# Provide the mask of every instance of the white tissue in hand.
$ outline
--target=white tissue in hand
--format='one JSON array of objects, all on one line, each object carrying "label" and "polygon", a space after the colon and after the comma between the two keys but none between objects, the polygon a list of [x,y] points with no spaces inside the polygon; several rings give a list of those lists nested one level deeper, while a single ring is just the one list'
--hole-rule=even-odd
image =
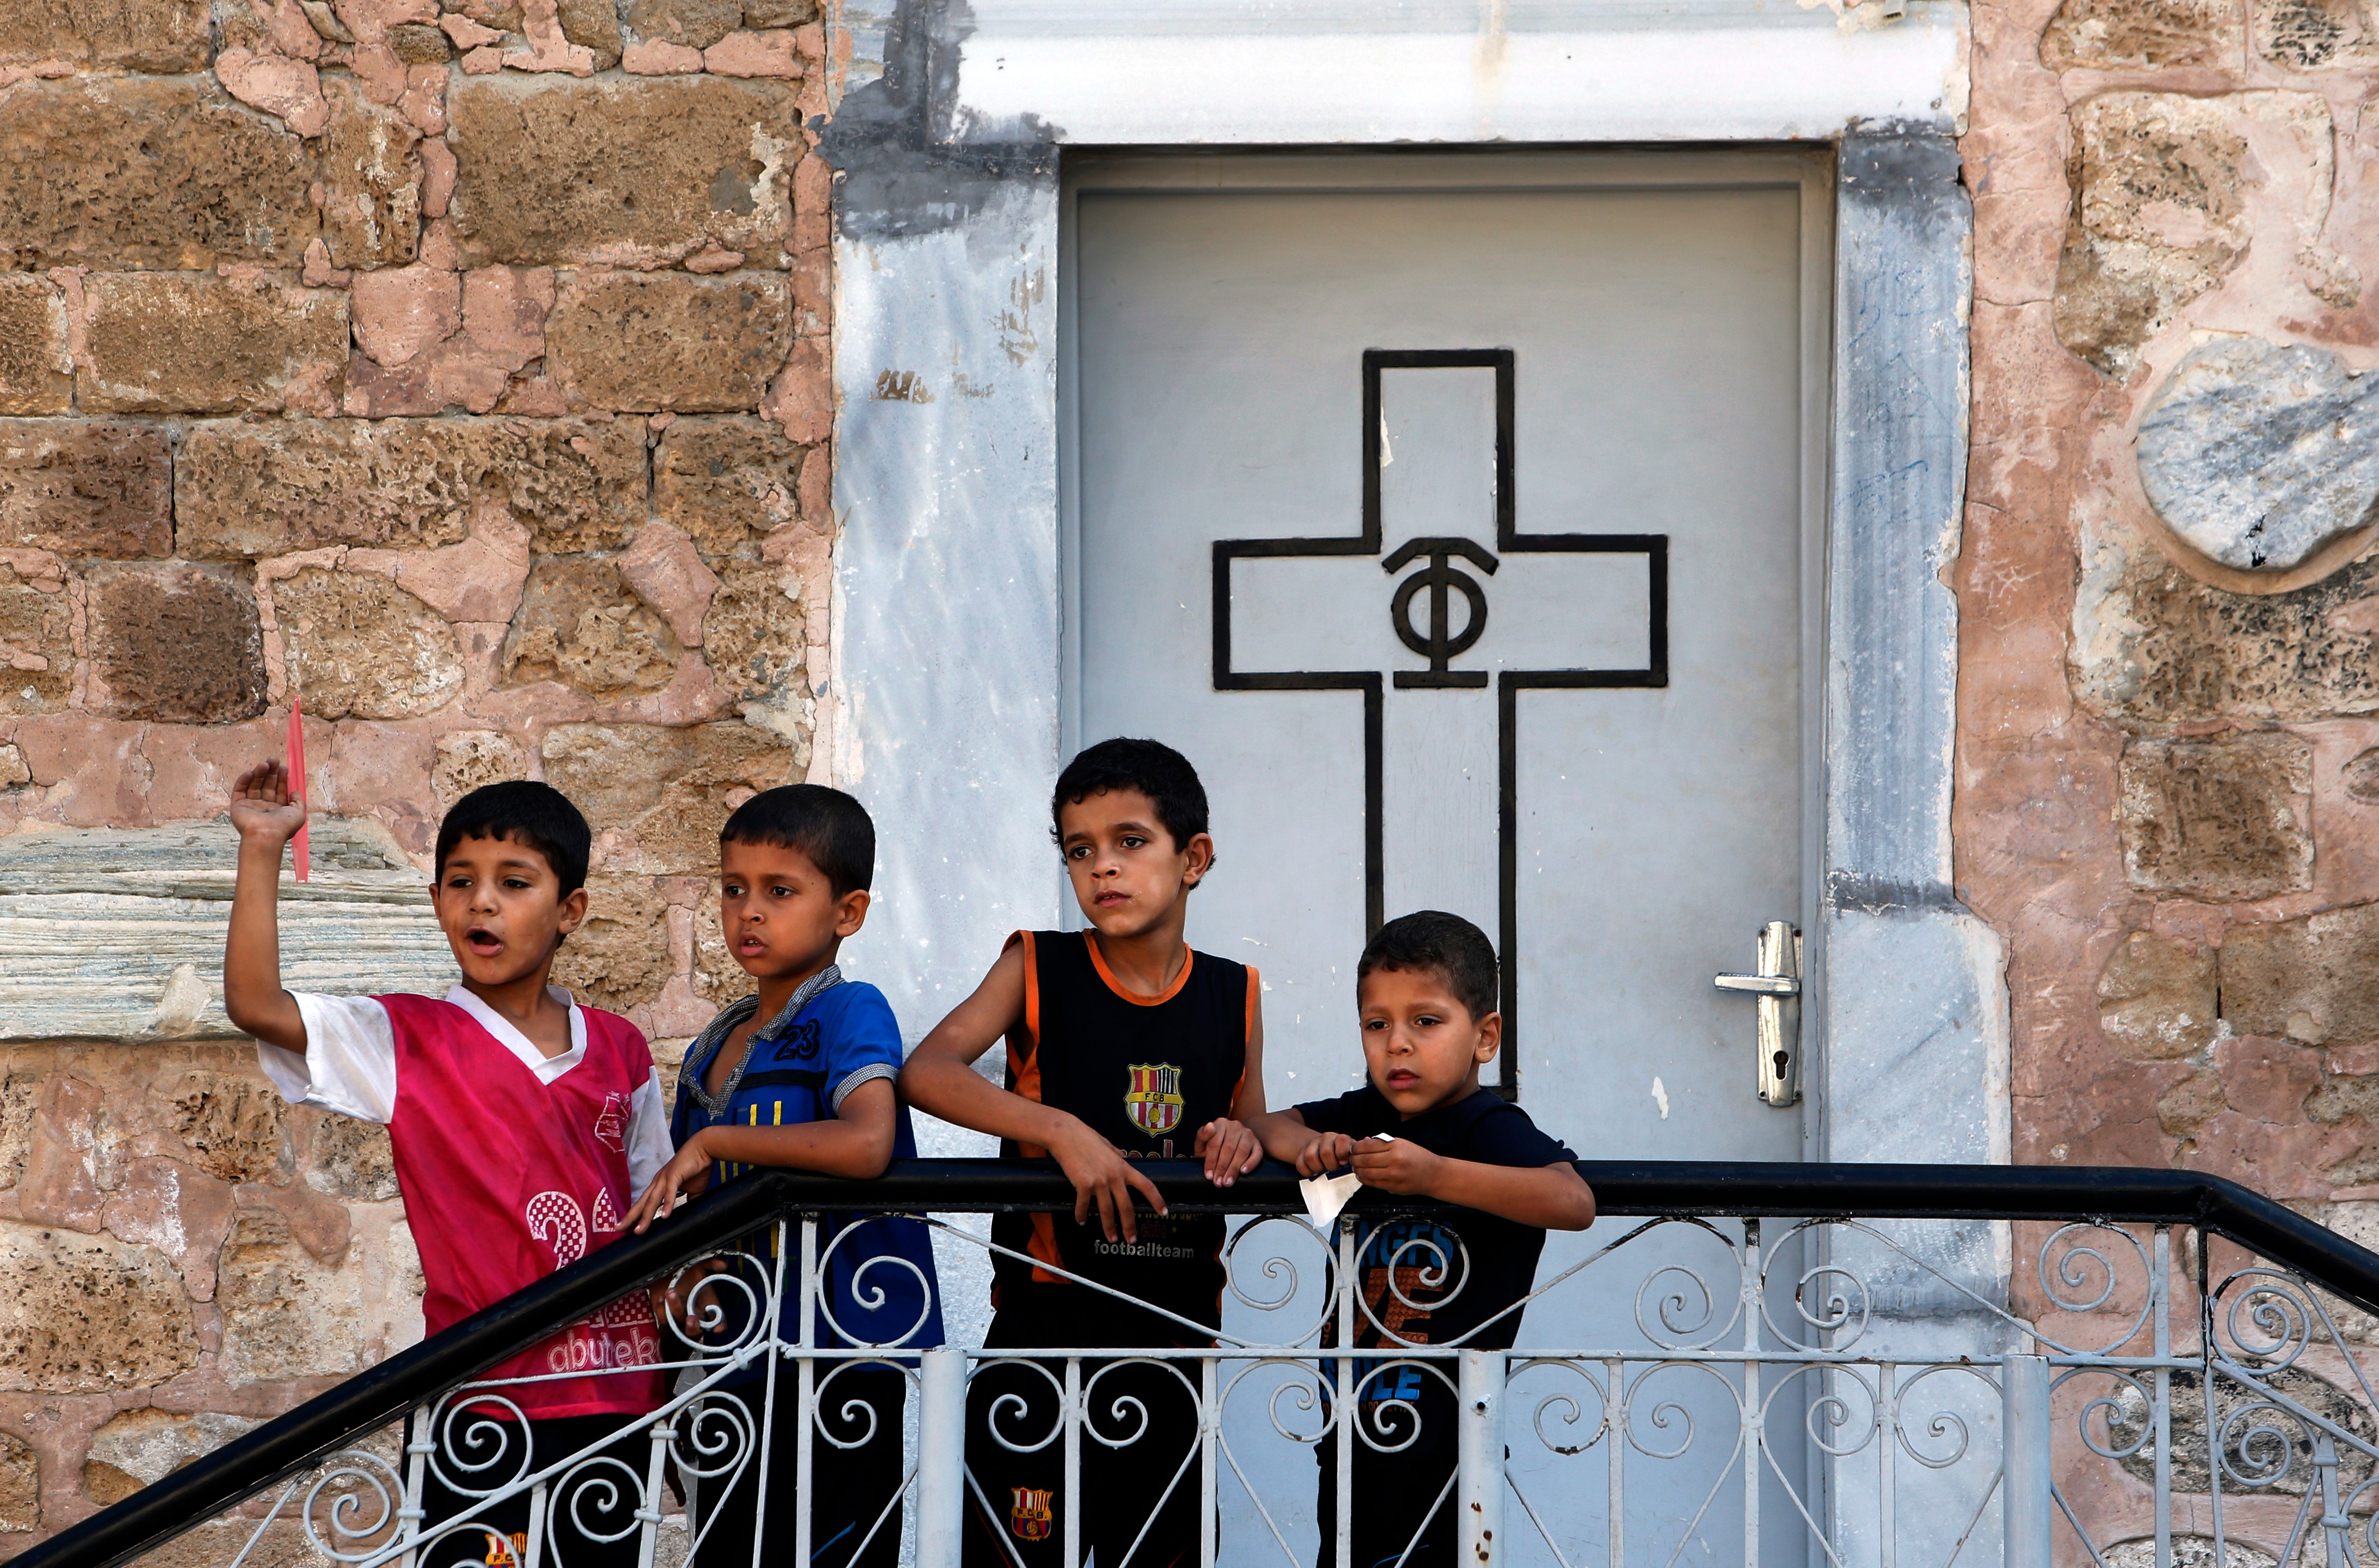
[{"label": "white tissue in hand", "polygon": [[1326,1233],[1336,1217],[1360,1185],[1359,1177],[1350,1171],[1337,1176],[1319,1176],[1300,1182],[1302,1198],[1311,1222],[1317,1229]]},{"label": "white tissue in hand", "polygon": [[[1310,1221],[1317,1229],[1325,1233],[1361,1184],[1359,1177],[1350,1170],[1339,1176],[1319,1176],[1300,1181],[1301,1195]],[[1378,1134],[1373,1136],[1376,1141],[1390,1142],[1395,1140],[1391,1135]]]}]

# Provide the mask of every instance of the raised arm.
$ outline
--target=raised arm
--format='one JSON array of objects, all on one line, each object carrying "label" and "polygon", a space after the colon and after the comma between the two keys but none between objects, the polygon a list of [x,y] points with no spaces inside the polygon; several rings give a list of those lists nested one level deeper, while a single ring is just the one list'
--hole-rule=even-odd
[{"label": "raised arm", "polygon": [[280,763],[264,763],[239,776],[231,791],[230,814],[239,837],[236,877],[224,955],[223,989],[225,1009],[234,1026],[265,1043],[301,1055],[307,1048],[307,1031],[298,1005],[281,983],[277,927],[278,879],[284,848],[306,820],[306,807],[292,795],[285,768]]},{"label": "raised arm", "polygon": [[1137,1240],[1131,1192],[1141,1192],[1158,1214],[1166,1209],[1153,1183],[1129,1163],[1112,1144],[1072,1115],[1016,1094],[986,1080],[973,1068],[976,1059],[1023,1021],[1027,954],[1020,941],[1008,947],[978,987],[920,1043],[900,1073],[900,1090],[912,1106],[957,1125],[1044,1149],[1057,1159],[1077,1190],[1076,1221],[1084,1222],[1094,1203],[1106,1239]]}]

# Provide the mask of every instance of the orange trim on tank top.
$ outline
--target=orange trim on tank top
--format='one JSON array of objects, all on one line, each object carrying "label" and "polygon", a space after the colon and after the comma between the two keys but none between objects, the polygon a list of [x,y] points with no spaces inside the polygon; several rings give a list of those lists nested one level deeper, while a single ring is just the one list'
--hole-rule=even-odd
[{"label": "orange trim on tank top", "polygon": [[1032,1214],[1032,1234],[1025,1250],[1037,1260],[1032,1279],[1036,1284],[1052,1284],[1062,1283],[1059,1275],[1048,1271],[1064,1267],[1056,1238],[1053,1216],[1045,1212]]},{"label": "orange trim on tank top", "polygon": [[[1022,944],[1024,950],[1024,1012],[1020,1027],[1027,1049],[1022,1061],[1018,1058],[1016,1036],[1012,1031],[1008,1043],[1008,1067],[1016,1081],[1016,1093],[1036,1104],[1042,1104],[1042,1082],[1038,1054],[1039,1033],[1039,998],[1034,935],[1027,930],[1012,934],[1008,945]],[[1032,1277],[1035,1284],[1058,1284],[1058,1277],[1047,1269],[1063,1267],[1051,1216],[1045,1213],[1032,1214],[1032,1231],[1025,1251],[1037,1260]],[[1018,1140],[1019,1152],[1025,1158],[1045,1158],[1046,1148]],[[994,1309],[1000,1306],[995,1290]]]},{"label": "orange trim on tank top", "polygon": [[[1043,1103],[1041,1072],[1038,1056],[1039,1029],[1039,1000],[1033,934],[1021,931],[1012,934],[1008,946],[1021,944],[1024,949],[1024,1015],[1020,1027],[1026,1044],[1025,1055],[1019,1059],[1016,1032],[1012,1030],[1007,1043],[1008,1070],[1016,1081],[1015,1093],[1036,1104]],[[1045,1158],[1048,1153],[1045,1148],[1019,1140],[1020,1152],[1025,1158]]]},{"label": "orange trim on tank top", "polygon": [[1234,1086],[1228,1104],[1228,1114],[1236,1118],[1238,1113],[1239,1098],[1247,1080],[1247,1052],[1251,1043],[1259,1009],[1260,974],[1255,966],[1247,966],[1248,979],[1247,1014],[1243,1035],[1243,1069]]},{"label": "orange trim on tank top", "polygon": [[1145,1007],[1160,1006],[1175,997],[1186,983],[1194,966],[1195,951],[1185,947],[1185,960],[1179,972],[1164,992],[1153,997],[1141,996],[1125,990],[1117,982],[1106,964],[1097,944],[1089,931],[1081,934],[1095,971],[1114,995],[1130,1004]]}]

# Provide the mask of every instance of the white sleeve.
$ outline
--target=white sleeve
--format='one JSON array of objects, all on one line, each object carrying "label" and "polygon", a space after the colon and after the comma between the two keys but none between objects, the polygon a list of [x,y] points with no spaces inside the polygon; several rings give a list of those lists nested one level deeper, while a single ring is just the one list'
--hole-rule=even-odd
[{"label": "white sleeve", "polygon": [[670,1114],[663,1099],[657,1067],[644,1085],[640,1086],[633,1097],[625,1151],[632,1199],[640,1195],[675,1152],[670,1132]]},{"label": "white sleeve", "polygon": [[375,1124],[385,1125],[392,1118],[396,1091],[395,1045],[392,1020],[385,1007],[375,998],[294,993],[306,1028],[307,1047],[303,1055],[259,1042],[259,1065],[286,1101],[312,1105]]}]

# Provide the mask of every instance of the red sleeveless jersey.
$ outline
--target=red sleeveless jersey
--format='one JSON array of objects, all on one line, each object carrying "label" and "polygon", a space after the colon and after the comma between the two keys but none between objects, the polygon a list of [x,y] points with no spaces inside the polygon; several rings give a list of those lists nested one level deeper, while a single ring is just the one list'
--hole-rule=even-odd
[{"label": "red sleeveless jersey", "polygon": [[[392,994],[378,998],[390,1016],[396,1045],[396,1097],[390,1129],[397,1174],[425,1276],[423,1307],[427,1330],[433,1334],[619,1237],[631,1201],[625,1143],[632,1102],[653,1070],[648,1047],[637,1029],[617,1015],[585,1007],[586,1057],[549,1085],[457,1005],[429,997]],[[489,1379],[563,1377],[494,1390],[535,1418],[643,1412],[661,1402],[661,1376],[650,1369],[661,1358],[658,1330],[643,1293],[637,1291],[487,1373]]]}]

